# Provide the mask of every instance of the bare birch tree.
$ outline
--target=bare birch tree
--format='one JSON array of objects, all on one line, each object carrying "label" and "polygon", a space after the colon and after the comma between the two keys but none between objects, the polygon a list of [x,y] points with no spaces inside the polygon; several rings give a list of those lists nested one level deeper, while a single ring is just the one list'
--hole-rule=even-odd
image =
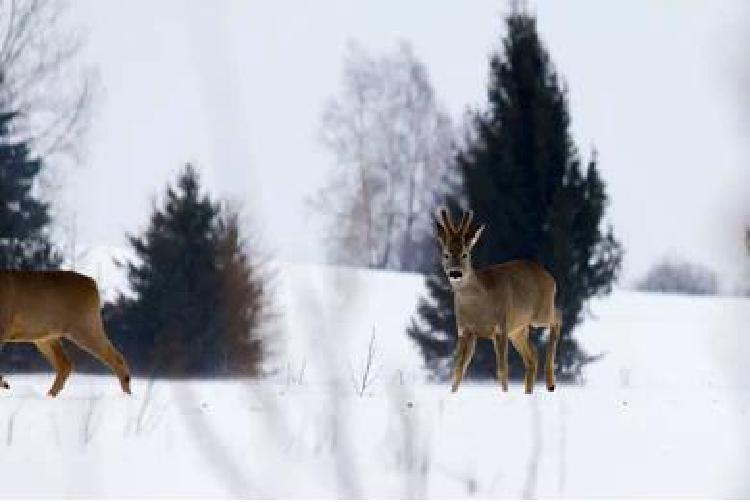
[{"label": "bare birch tree", "polygon": [[37,155],[49,161],[52,156],[65,156],[68,160],[79,161],[81,153],[81,137],[88,126],[88,115],[95,85],[95,73],[80,60],[83,38],[81,32],[71,29],[66,17],[70,7],[68,0],[0,0],[0,109],[16,114],[14,133],[22,140],[29,141]]},{"label": "bare birch tree", "polygon": [[454,127],[448,114],[437,100],[425,65],[417,59],[409,45],[402,42],[394,53],[374,57],[357,44],[351,43],[345,56],[342,87],[340,94],[328,102],[323,114],[320,134],[323,143],[332,153],[337,165],[330,179],[313,200],[314,207],[328,218],[330,255],[335,262],[349,265],[406,270],[415,270],[423,267],[419,246],[432,231],[430,214],[445,174],[452,162],[454,147]]}]

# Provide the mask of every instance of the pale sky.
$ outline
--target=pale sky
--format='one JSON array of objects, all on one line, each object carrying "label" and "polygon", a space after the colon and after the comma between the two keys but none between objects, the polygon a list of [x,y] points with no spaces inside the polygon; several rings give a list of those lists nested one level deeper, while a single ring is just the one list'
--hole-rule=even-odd
[{"label": "pale sky", "polygon": [[[408,40],[429,69],[436,93],[457,121],[466,106],[482,107],[485,102],[488,52],[499,43],[508,2],[493,1],[216,1],[78,0],[73,3],[73,20],[89,33],[85,57],[98,68],[102,90],[88,139],[86,164],[66,176],[62,212],[76,214],[79,241],[91,245],[125,246],[124,233],[144,230],[153,200],[187,160],[196,163],[213,194],[241,201],[261,229],[268,248],[282,260],[316,262],[323,259],[320,227],[309,216],[304,200],[319,187],[334,161],[316,139],[324,101],[338,90],[347,40],[354,39],[373,52],[394,50],[400,39]],[[611,200],[609,219],[626,250],[622,284],[629,284],[667,253],[705,264],[722,272],[725,284],[733,282],[742,259],[741,220],[750,220],[750,209],[743,205],[750,186],[750,119],[750,99],[744,99],[742,75],[750,75],[749,39],[743,37],[750,20],[750,9],[740,1],[566,1],[529,1],[538,18],[539,31],[568,86],[574,137],[585,154],[595,145]]]}]

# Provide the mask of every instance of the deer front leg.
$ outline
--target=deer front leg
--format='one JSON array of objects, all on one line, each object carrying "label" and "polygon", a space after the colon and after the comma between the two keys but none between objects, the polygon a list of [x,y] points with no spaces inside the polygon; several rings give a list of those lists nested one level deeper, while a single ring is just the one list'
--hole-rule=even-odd
[{"label": "deer front leg", "polygon": [[457,390],[465,374],[474,352],[476,341],[476,337],[472,334],[463,331],[458,338],[457,348],[455,355],[455,361],[453,381],[451,392],[455,393]]},{"label": "deer front leg", "polygon": [[547,389],[552,393],[555,389],[555,378],[554,374],[555,360],[555,354],[558,341],[560,337],[561,327],[560,323],[556,318],[556,322],[550,327],[550,337],[547,345],[545,370]]},{"label": "deer front leg", "polygon": [[493,341],[496,355],[497,377],[503,392],[508,392],[508,366],[507,359],[508,341],[507,330],[501,328],[496,331]]},{"label": "deer front leg", "polygon": [[[5,381],[2,375],[0,375],[0,389],[8,389],[10,388],[9,384]],[[3,340],[3,331],[5,330],[0,329],[0,351],[1,353],[5,343]]]},{"label": "deer front leg", "polygon": [[455,350],[454,357],[453,381],[451,389],[452,394],[456,392],[462,378],[461,370],[463,366],[463,360],[465,356],[466,348],[466,336],[458,336],[457,345]]}]

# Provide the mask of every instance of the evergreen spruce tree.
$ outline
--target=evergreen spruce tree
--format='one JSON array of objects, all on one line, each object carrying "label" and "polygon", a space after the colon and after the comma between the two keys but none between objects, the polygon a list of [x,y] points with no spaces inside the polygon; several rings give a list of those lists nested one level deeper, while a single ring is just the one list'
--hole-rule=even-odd
[{"label": "evergreen spruce tree", "polygon": [[201,192],[197,172],[189,165],[178,178],[177,186],[168,188],[163,209],[154,209],[149,227],[143,235],[128,238],[139,260],[126,264],[132,296],[122,296],[105,310],[105,319],[116,343],[121,344],[135,371],[179,376],[236,374],[253,375],[259,373],[263,347],[259,332],[267,308],[262,276],[244,250],[235,215],[227,212]]},{"label": "evergreen spruce tree", "polygon": [[38,158],[33,158],[27,142],[13,140],[12,125],[16,113],[0,113],[0,203],[0,269],[57,269],[61,262],[61,256],[51,242],[47,230],[50,223],[49,205],[35,197],[34,187],[43,167],[43,161]]},{"label": "evergreen spruce tree", "polygon": [[[604,184],[598,172],[596,154],[592,155],[585,169],[569,132],[570,121],[566,94],[547,52],[537,34],[535,18],[517,10],[506,17],[507,31],[500,50],[491,55],[487,110],[474,116],[475,136],[458,155],[457,164],[462,176],[466,205],[475,212],[474,221],[488,225],[473,254],[475,268],[522,258],[538,261],[550,271],[558,283],[557,304],[563,311],[563,334],[558,346],[558,373],[561,378],[578,378],[583,364],[590,360],[571,336],[572,328],[582,320],[582,308],[588,297],[609,292],[620,266],[622,252],[610,229],[602,229],[602,220],[607,202]],[[428,368],[450,367],[450,355],[455,344],[455,324],[447,309],[452,309],[452,301],[435,301],[446,296],[444,288],[436,289],[434,276],[426,281],[433,298],[422,302],[409,335],[418,342]],[[491,344],[479,344],[468,375],[494,377],[496,365]],[[522,362],[515,351],[509,351],[511,376],[520,377],[523,372]],[[444,358],[439,364],[434,357]],[[532,337],[538,342],[538,332]]]}]

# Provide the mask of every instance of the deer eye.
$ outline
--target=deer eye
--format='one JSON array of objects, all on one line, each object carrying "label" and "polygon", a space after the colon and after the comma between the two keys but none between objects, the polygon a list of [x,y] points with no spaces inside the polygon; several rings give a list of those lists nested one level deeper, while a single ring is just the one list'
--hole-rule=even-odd
[{"label": "deer eye", "polygon": [[465,259],[468,257],[468,253],[464,252],[462,255],[462,258]]},{"label": "deer eye", "polygon": [[447,253],[447,252],[443,254],[444,259],[449,259],[450,256],[449,253]]}]

